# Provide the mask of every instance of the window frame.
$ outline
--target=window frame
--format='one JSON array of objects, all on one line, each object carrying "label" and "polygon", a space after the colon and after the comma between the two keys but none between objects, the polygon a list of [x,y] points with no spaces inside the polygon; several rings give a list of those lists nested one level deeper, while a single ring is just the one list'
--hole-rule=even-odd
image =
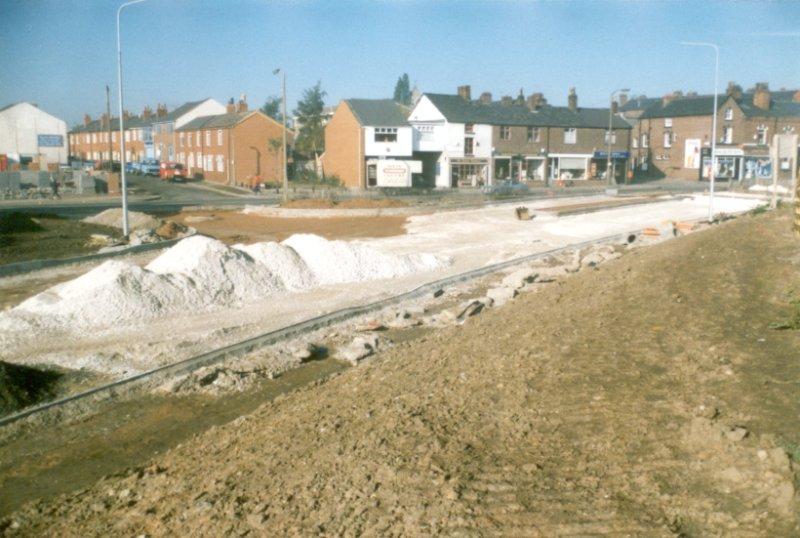
[{"label": "window frame", "polygon": [[563,141],[564,144],[568,144],[572,145],[577,144],[577,128],[573,127],[567,127],[569,128],[564,128]]},{"label": "window frame", "polygon": [[501,125],[500,128],[499,134],[500,140],[509,141],[511,140],[511,130],[510,126],[506,125]]}]

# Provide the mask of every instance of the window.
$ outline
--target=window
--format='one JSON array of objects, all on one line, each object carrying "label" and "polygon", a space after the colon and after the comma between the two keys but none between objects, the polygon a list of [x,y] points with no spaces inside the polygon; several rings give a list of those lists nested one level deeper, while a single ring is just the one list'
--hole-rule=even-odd
[{"label": "window", "polygon": [[641,135],[641,147],[644,148],[649,148],[649,136],[646,132]]},{"label": "window", "polygon": [[724,119],[728,121],[734,120],[733,119],[733,111],[732,107],[727,107],[724,113]]},{"label": "window", "polygon": [[117,140],[117,133],[118,132],[114,131],[112,133],[112,142],[116,142]]},{"label": "window", "polygon": [[187,136],[187,146],[191,147],[193,144],[193,135],[192,133],[188,133]]},{"label": "window", "polygon": [[206,131],[205,134],[205,145],[207,146],[211,146],[211,131]]},{"label": "window", "polygon": [[[217,131],[217,144],[221,146],[222,144],[223,146],[223,129],[222,131],[221,129]],[[222,171],[224,170],[220,170],[218,171]]]},{"label": "window", "polygon": [[206,155],[205,158],[205,168],[203,168],[207,171],[213,171],[213,157],[210,155]]},{"label": "window", "polygon": [[172,145],[170,144],[168,147],[168,157],[171,162],[174,158],[174,149]]},{"label": "window", "polygon": [[575,144],[577,141],[577,128],[564,128],[564,144]]},{"label": "window", "polygon": [[198,147],[202,145],[201,133],[202,132],[198,131],[196,133],[196,142]]},{"label": "window", "polygon": [[376,127],[374,133],[374,142],[397,142],[397,128]]},{"label": "window", "polygon": [[527,142],[540,142],[540,132],[539,128],[533,127],[527,127]]},{"label": "window", "polygon": [[632,137],[631,141],[633,150],[638,148],[638,137]]},{"label": "window", "polygon": [[731,144],[733,141],[733,128],[729,126],[725,126],[723,129],[723,143],[727,144]]},{"label": "window", "polygon": [[666,148],[671,148],[672,146],[672,133],[668,131],[663,133],[663,147]]},{"label": "window", "polygon": [[673,122],[672,118],[664,118],[664,127],[665,127],[669,128],[673,126]]},{"label": "window", "polygon": [[469,124],[465,124],[465,133],[474,133],[474,124],[468,123]]},{"label": "window", "polygon": [[195,162],[197,167],[200,168],[202,167],[202,158],[200,153],[198,151],[195,156]]},{"label": "window", "polygon": [[474,138],[470,137],[465,137],[464,144],[464,152],[466,156],[470,156],[474,155]]},{"label": "window", "polygon": [[758,125],[756,132],[756,143],[760,145],[767,145],[767,127],[763,125]]},{"label": "window", "polygon": [[616,142],[616,132],[612,130],[613,131],[605,131],[605,137],[604,139],[606,144],[615,144]]},{"label": "window", "polygon": [[97,137],[96,133],[92,133],[92,143],[96,143],[97,141]]},{"label": "window", "polygon": [[181,132],[179,135],[179,143],[180,147],[183,147],[184,145],[184,134],[186,133]]},{"label": "window", "polygon": [[216,168],[218,172],[224,172],[224,159],[222,155],[217,155],[216,158]]},{"label": "window", "polygon": [[501,126],[500,129],[500,139],[503,140],[510,140],[511,138],[511,130],[509,126]]}]

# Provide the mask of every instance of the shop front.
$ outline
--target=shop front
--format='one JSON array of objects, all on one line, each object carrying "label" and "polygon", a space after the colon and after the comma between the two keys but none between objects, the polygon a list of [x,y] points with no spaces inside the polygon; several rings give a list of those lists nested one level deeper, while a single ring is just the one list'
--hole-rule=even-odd
[{"label": "shop front", "polygon": [[[742,163],[744,156],[744,151],[740,148],[733,148],[716,148],[716,158],[717,164],[715,172],[715,180],[730,181],[740,179],[740,175],[743,171]],[[711,147],[704,147],[702,150],[702,161],[703,165],[700,169],[701,174],[699,180],[708,180],[711,165]]]},{"label": "shop front", "polygon": [[450,185],[452,188],[463,187],[478,187],[489,184],[489,163],[488,159],[467,158],[463,159],[452,159],[450,168],[451,174],[451,180]]},{"label": "shop front", "polygon": [[[627,172],[627,162],[630,157],[630,153],[626,151],[612,151],[611,156],[611,167],[616,183],[621,183],[625,182],[625,176]],[[595,151],[589,172],[589,178],[606,180],[608,177],[607,169],[608,165],[608,151]]]},{"label": "shop front", "polygon": [[556,181],[585,180],[589,178],[589,170],[593,154],[550,154],[550,170],[549,179]]}]

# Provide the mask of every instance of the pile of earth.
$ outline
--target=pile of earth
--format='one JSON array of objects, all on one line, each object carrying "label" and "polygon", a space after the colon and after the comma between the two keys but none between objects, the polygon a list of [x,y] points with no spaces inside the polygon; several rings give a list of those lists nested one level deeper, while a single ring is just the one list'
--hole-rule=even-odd
[{"label": "pile of earth", "polygon": [[408,207],[407,203],[400,200],[384,198],[380,199],[362,198],[354,198],[342,200],[335,200],[324,198],[309,198],[307,199],[298,199],[282,203],[280,207],[295,209],[360,209],[387,208]]},{"label": "pile of earth", "polygon": [[0,416],[9,414],[44,400],[51,399],[55,392],[55,383],[62,376],[57,372],[42,370],[22,365],[18,365],[0,361]]},{"label": "pile of earth", "polygon": [[[122,229],[122,212],[121,208],[110,208],[96,215],[84,218],[83,222],[118,228]],[[130,230],[149,229],[157,228],[162,224],[161,220],[144,213],[133,211],[128,211],[128,221]]]}]

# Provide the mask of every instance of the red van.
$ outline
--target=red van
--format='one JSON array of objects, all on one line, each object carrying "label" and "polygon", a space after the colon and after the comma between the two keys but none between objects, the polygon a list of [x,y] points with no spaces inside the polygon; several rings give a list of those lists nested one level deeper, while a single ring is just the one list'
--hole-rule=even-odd
[{"label": "red van", "polygon": [[187,172],[182,164],[174,162],[160,162],[159,177],[165,181],[184,181],[187,177]]}]

